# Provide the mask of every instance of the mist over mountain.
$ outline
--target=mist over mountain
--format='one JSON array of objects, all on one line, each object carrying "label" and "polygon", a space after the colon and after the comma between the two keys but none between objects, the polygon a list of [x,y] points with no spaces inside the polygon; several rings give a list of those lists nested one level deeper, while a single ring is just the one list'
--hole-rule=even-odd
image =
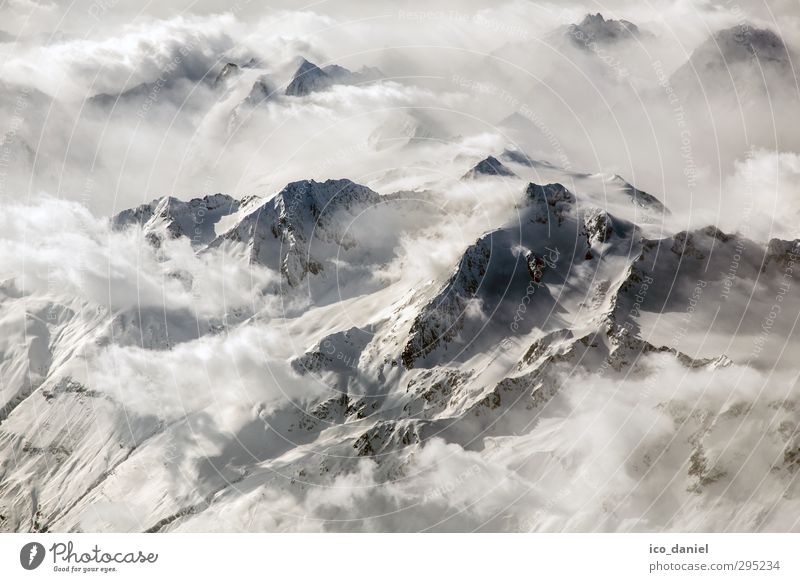
[{"label": "mist over mountain", "polygon": [[562,34],[579,48],[588,49],[592,43],[608,45],[649,36],[650,32],[642,32],[637,25],[624,19],[618,20],[610,19],[606,20],[600,12],[595,14],[587,14],[579,24],[570,24]]},{"label": "mist over mountain", "polygon": [[694,91],[698,99],[703,92],[732,97],[742,93],[745,98],[753,98],[752,92],[763,98],[783,96],[782,91],[792,88],[792,61],[787,47],[781,37],[768,28],[756,28],[746,23],[717,32],[693,51],[688,61],[673,74],[671,79],[674,84],[684,91]]},{"label": "mist over mountain", "polygon": [[630,1],[605,6],[461,3],[331,3],[306,7],[164,3],[144,9],[124,0],[112,7],[11,4],[0,9],[8,35],[0,37],[0,197],[0,466],[0,530],[34,532],[323,531],[797,531],[799,444],[797,360],[800,301],[794,279],[800,255],[800,156],[796,48],[800,39],[789,9],[742,5],[742,14],[697,2],[659,3],[659,13]]}]

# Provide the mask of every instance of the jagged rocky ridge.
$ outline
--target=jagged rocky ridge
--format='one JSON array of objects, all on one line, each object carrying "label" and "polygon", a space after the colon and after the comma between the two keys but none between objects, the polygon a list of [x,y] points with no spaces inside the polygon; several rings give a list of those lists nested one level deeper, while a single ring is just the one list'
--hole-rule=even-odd
[{"label": "jagged rocky ridge", "polygon": [[143,228],[149,240],[157,245],[164,235],[171,238],[188,237],[194,245],[208,244],[215,236],[214,226],[222,218],[236,212],[239,208],[239,201],[229,196],[220,193],[200,198],[196,198],[186,202],[172,196],[161,198],[134,208],[125,210],[112,217],[113,228],[122,229],[136,224]]},{"label": "jagged rocky ridge", "polygon": [[335,64],[327,65],[321,68],[305,59],[302,60],[286,88],[285,94],[289,96],[306,96],[314,92],[326,90],[334,85],[347,84],[357,84],[377,80],[382,76],[380,71],[374,68],[365,67],[355,72]]},{"label": "jagged rocky ridge", "polygon": [[406,200],[396,195],[380,195],[368,188],[346,179],[321,181],[307,180],[290,183],[273,198],[250,211],[234,226],[211,242],[210,246],[236,245],[244,247],[249,262],[265,266],[281,274],[282,279],[289,288],[299,288],[311,277],[308,288],[317,296],[334,290],[347,294],[346,288],[358,284],[361,289],[369,288],[372,270],[391,258],[398,234],[374,229],[372,221],[378,224],[384,221],[415,221],[421,225],[433,219],[433,215],[424,216],[413,200]]},{"label": "jagged rocky ridge", "polygon": [[563,35],[575,46],[584,50],[588,50],[590,43],[596,43],[606,45],[612,44],[627,40],[650,36],[650,33],[641,31],[635,24],[626,20],[605,19],[600,13],[593,14],[589,12],[579,24],[570,24]]}]

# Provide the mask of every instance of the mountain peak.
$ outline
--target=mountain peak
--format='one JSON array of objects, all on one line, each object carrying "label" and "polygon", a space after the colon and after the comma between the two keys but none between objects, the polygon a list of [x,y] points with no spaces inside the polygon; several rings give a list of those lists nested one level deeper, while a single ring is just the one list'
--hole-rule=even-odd
[{"label": "mountain peak", "polygon": [[747,24],[741,24],[718,32],[704,45],[713,50],[712,43],[728,62],[744,61],[753,57],[763,60],[788,63],[789,58],[786,46],[780,36],[769,29],[760,29]]},{"label": "mountain peak", "polygon": [[[544,160],[535,160],[530,157],[523,151],[516,149],[506,149],[500,156],[501,160],[506,162],[513,163],[532,168],[541,168],[554,169],[557,167]],[[514,116],[520,115],[516,113],[506,119],[512,120]]]},{"label": "mountain peak", "polygon": [[541,185],[532,182],[526,187],[525,198],[527,205],[530,209],[530,218],[534,223],[549,224],[553,223],[561,225],[576,208],[576,196],[560,183],[552,183]]},{"label": "mountain peak", "polygon": [[369,188],[347,179],[330,179],[323,182],[308,180],[291,182],[273,197],[244,217],[237,225],[213,242],[212,246],[228,241],[244,243],[249,247],[250,262],[264,265],[281,273],[290,287],[297,287],[309,274],[316,275],[322,273],[342,249],[346,250],[357,245],[348,229],[354,218],[367,208],[375,206],[381,199],[380,195]]},{"label": "mountain peak", "polygon": [[268,75],[261,75],[254,83],[248,95],[243,102],[251,106],[256,106],[272,98],[276,93],[275,89],[272,85],[271,81]]},{"label": "mountain peak", "polygon": [[297,70],[296,71],[295,76],[308,73],[314,71],[320,70],[318,66],[312,62],[303,57],[301,60]]},{"label": "mountain peak", "polygon": [[313,92],[326,89],[334,83],[334,79],[315,64],[303,58],[292,79],[286,89],[285,94],[291,96],[306,96]]},{"label": "mountain peak", "polygon": [[123,210],[111,219],[113,228],[120,230],[137,224],[144,229],[149,241],[159,246],[164,237],[175,238],[183,236],[190,238],[193,244],[205,244],[215,237],[214,225],[222,218],[237,211],[239,207],[239,201],[225,194],[218,193],[185,201],[172,196],[166,196],[127,210]]},{"label": "mountain peak", "polygon": [[351,85],[369,82],[380,79],[383,75],[378,68],[364,66],[356,72],[337,64],[331,64],[321,67],[303,58],[286,90],[286,95],[295,96],[305,96],[313,92],[326,90],[334,85]]},{"label": "mountain peak", "polygon": [[213,83],[213,87],[218,87],[225,83],[229,79],[235,77],[240,71],[240,67],[236,64],[231,62],[227,62],[223,67],[215,79]]},{"label": "mountain peak", "polygon": [[609,183],[618,186],[621,192],[630,198],[631,202],[638,207],[652,210],[659,214],[663,214],[667,215],[671,214],[670,210],[656,197],[644,191],[640,190],[630,183],[626,181],[623,177],[617,174],[613,174],[608,181]]},{"label": "mountain peak", "polygon": [[474,179],[486,176],[516,177],[517,175],[496,158],[491,155],[482,160],[465,174],[461,179]]},{"label": "mountain peak", "polygon": [[626,20],[605,19],[600,13],[593,14],[589,12],[579,24],[572,24],[567,28],[566,35],[572,43],[581,48],[587,48],[588,43],[593,42],[604,44],[610,44],[646,35],[634,24]]},{"label": "mountain peak", "polygon": [[792,75],[789,49],[780,36],[771,30],[757,28],[749,24],[744,23],[716,32],[694,49],[688,61],[676,70],[670,78],[674,87],[683,94],[691,98],[705,101],[710,94],[724,98],[737,108],[742,106],[738,99],[749,93],[747,99],[768,98],[771,104],[781,101],[769,95],[783,87],[788,74]]},{"label": "mountain peak", "polygon": [[605,22],[605,20],[601,13],[599,12],[595,14],[587,13],[584,18],[580,24],[580,26],[588,26],[601,24]]}]

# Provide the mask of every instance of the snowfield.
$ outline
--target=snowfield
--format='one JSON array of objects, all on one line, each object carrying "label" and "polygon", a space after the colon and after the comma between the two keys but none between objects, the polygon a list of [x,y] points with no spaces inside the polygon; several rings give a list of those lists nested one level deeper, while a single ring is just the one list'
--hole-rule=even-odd
[{"label": "snowfield", "polygon": [[[48,199],[36,206],[14,206],[3,218],[3,254],[11,258],[2,287],[2,377],[0,524],[9,531],[168,531],[423,530],[576,531],[793,529],[796,511],[798,449],[792,354],[799,301],[788,289],[800,242],[776,240],[765,246],[710,227],[667,235],[670,213],[659,201],[616,176],[576,174],[505,152],[502,172],[476,173],[418,192],[379,192],[345,179],[293,182],[270,197],[241,202],[221,194],[185,202],[170,197],[118,214],[110,223],[94,218],[77,205]],[[446,247],[452,259],[417,254],[423,244]],[[740,258],[734,276],[725,270],[735,253]],[[37,247],[22,247],[20,237],[37,237]],[[225,218],[235,220],[225,231],[214,229]],[[773,301],[784,315],[769,319]]]}]

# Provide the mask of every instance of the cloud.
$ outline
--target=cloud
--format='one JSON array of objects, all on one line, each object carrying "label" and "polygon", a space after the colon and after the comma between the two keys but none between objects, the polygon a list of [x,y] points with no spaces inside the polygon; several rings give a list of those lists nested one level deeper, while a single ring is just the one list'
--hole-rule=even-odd
[{"label": "cloud", "polygon": [[281,339],[280,334],[264,326],[247,326],[219,336],[211,336],[182,344],[169,351],[156,351],[133,347],[111,346],[100,351],[90,364],[89,387],[111,396],[130,413],[143,417],[155,416],[167,423],[188,419],[203,410],[222,432],[234,434],[246,423],[256,418],[260,409],[318,396],[324,389],[321,384],[308,382],[298,377],[286,362],[275,358]]},{"label": "cloud", "polygon": [[800,202],[796,196],[800,186],[800,155],[793,152],[778,152],[761,149],[754,149],[743,159],[736,162],[735,170],[726,183],[726,212],[720,218],[720,227],[724,230],[742,232],[755,239],[764,242],[772,238],[793,239],[797,237],[797,221],[800,216]]},{"label": "cloud", "polygon": [[[711,32],[736,22],[737,16],[701,3],[659,2],[660,20],[653,21],[637,6],[623,1],[608,6],[607,16],[630,19],[659,35],[608,53],[621,64],[613,67],[593,53],[562,46],[554,30],[580,18],[585,5],[562,6],[507,2],[488,11],[479,3],[440,5],[435,11],[420,2],[372,5],[366,14],[345,3],[298,11],[287,5],[265,10],[248,5],[223,8],[210,1],[180,16],[179,4],[133,18],[135,6],[121,3],[108,13],[110,20],[81,37],[43,46],[30,45],[5,63],[0,76],[11,83],[31,84],[59,98],[55,109],[21,136],[37,151],[35,190],[56,191],[73,200],[85,189],[80,177],[90,172],[103,191],[91,193],[91,210],[104,215],[162,194],[199,195],[209,186],[236,195],[269,192],[291,180],[315,177],[364,179],[386,168],[389,156],[374,155],[374,139],[392,129],[417,127],[422,134],[442,139],[459,138],[463,148],[474,134],[488,134],[554,161],[567,161],[574,170],[615,172],[665,200],[674,212],[720,212],[724,185],[751,146],[791,152],[798,147],[791,123],[776,123],[764,106],[728,111],[714,96],[710,104],[681,102],[689,119],[690,154],[687,159],[684,129],[658,73],[669,76]],[[359,87],[340,86],[300,100],[279,98],[301,55],[323,64],[380,67],[387,81]],[[243,74],[230,92],[209,90],[199,79],[212,80],[225,61],[244,62],[255,56],[278,90],[274,98],[252,112],[237,107],[255,83],[253,75]],[[141,100],[80,109],[80,100],[95,93],[117,93],[144,83],[155,83],[165,75],[180,82],[152,92],[146,107]],[[402,152],[409,166],[448,164],[447,151],[419,147]],[[512,131],[499,125],[509,114],[526,110],[538,121]],[[769,94],[776,112],[793,102],[791,78],[786,94]],[[780,29],[790,41],[794,30],[789,19]],[[106,193],[112,189],[117,197],[113,208]],[[708,108],[714,111],[713,127],[709,126]],[[744,6],[745,16],[757,8]],[[339,160],[341,151],[354,154]],[[337,161],[318,165],[317,159]]]},{"label": "cloud", "polygon": [[[23,179],[6,182],[0,226],[0,280],[9,302],[23,301],[10,288],[44,304],[64,304],[82,316],[107,308],[110,321],[90,330],[79,357],[66,364],[42,347],[51,385],[72,374],[125,419],[139,458],[151,463],[158,494],[137,500],[149,518],[187,501],[174,491],[215,500],[174,525],[193,530],[515,530],[796,529],[797,489],[790,462],[796,442],[795,378],[784,370],[688,369],[662,353],[646,360],[657,372],[645,377],[563,374],[558,393],[529,427],[464,445],[435,437],[382,458],[356,459],[352,443],[379,418],[361,415],[358,400],[390,385],[404,398],[398,378],[431,371],[398,369],[404,326],[431,288],[451,275],[467,245],[513,218],[525,180],[460,180],[478,160],[512,146],[581,173],[619,174],[670,206],[674,230],[710,224],[760,240],[797,237],[800,141],[787,111],[797,106],[796,81],[787,75],[779,91],[758,93],[758,68],[732,67],[751,100],[741,108],[709,90],[700,101],[677,95],[682,87],[671,75],[712,32],[737,22],[739,15],[707,2],[661,0],[651,7],[620,0],[603,7],[607,16],[632,20],[656,36],[600,54],[565,45],[558,29],[593,8],[583,3],[537,4],[515,0],[487,9],[485,2],[426,2],[321,3],[299,11],[289,1],[271,5],[171,2],[148,7],[122,0],[111,8],[88,0],[69,7],[21,0],[1,8],[12,32],[24,38],[0,67],[0,79],[23,104],[5,98],[0,137],[13,132],[19,149],[0,157],[1,173],[13,170]],[[272,293],[281,275],[245,261],[238,248],[194,249],[186,239],[168,239],[155,249],[140,229],[113,231],[107,216],[166,194],[187,199],[215,192],[269,197],[293,180],[347,178],[414,204],[361,215],[348,226],[364,264],[335,263],[339,273],[352,274],[353,292],[342,303],[307,308],[304,288],[292,296]],[[299,376],[289,362],[332,332],[383,324],[393,333],[357,355],[369,364],[333,380],[329,374]],[[385,78],[296,97],[282,94],[301,56],[323,65],[378,66]],[[760,4],[746,3],[743,12],[797,40],[798,22],[787,3],[775,4],[777,24]],[[336,405],[341,394],[327,384],[347,389],[345,411],[325,425],[298,414],[295,405]],[[163,440],[180,444],[182,474],[161,462]],[[122,465],[95,494],[111,497],[133,465]],[[263,76],[276,91],[254,106],[244,100]],[[241,68],[219,87],[210,83],[229,60]],[[110,443],[105,424],[83,441],[87,448]],[[127,519],[113,502],[107,512],[111,529]],[[27,327],[17,326],[19,345],[27,349]],[[38,338],[46,338],[56,324],[40,323]],[[24,349],[17,368],[32,367]],[[484,315],[472,302],[469,317]],[[110,99],[85,101],[102,92]]]},{"label": "cloud", "polygon": [[[289,492],[283,486],[284,478],[261,473],[225,492],[213,506],[181,523],[180,531],[206,531],[221,528],[225,531],[628,531],[719,529],[734,531],[783,530],[794,526],[784,513],[797,505],[793,496],[797,489],[785,464],[784,451],[791,443],[790,397],[794,380],[785,376],[768,378],[753,369],[735,366],[716,370],[688,370],[670,356],[652,356],[649,361],[658,371],[644,378],[617,379],[578,375],[562,377],[563,387],[529,430],[513,436],[489,438],[480,451],[469,451],[435,437],[396,461],[354,460],[330,479],[312,480]],[[764,514],[762,520],[739,505],[745,500]],[[314,462],[302,474],[314,475]],[[775,492],[785,494],[785,500],[775,501]]]},{"label": "cloud", "polygon": [[139,229],[113,232],[107,220],[95,217],[79,203],[45,197],[33,205],[9,204],[0,218],[0,248],[7,258],[0,273],[0,280],[14,280],[14,286],[26,293],[68,303],[78,300],[107,307],[112,311],[136,308],[160,307],[166,310],[189,309],[200,317],[220,317],[233,308],[253,307],[253,295],[276,281],[277,275],[257,266],[242,270],[238,257],[226,256],[219,250],[197,255],[187,239],[167,240],[159,251],[153,248]]},{"label": "cloud", "polygon": [[179,17],[165,21],[152,21],[124,26],[114,34],[95,39],[76,39],[26,50],[6,62],[3,68],[4,77],[15,83],[32,83],[42,91],[69,100],[84,99],[100,93],[117,93],[168,75],[197,82],[215,66],[221,55],[233,45],[231,38],[237,31],[237,22],[229,14],[207,18],[191,17]]}]

